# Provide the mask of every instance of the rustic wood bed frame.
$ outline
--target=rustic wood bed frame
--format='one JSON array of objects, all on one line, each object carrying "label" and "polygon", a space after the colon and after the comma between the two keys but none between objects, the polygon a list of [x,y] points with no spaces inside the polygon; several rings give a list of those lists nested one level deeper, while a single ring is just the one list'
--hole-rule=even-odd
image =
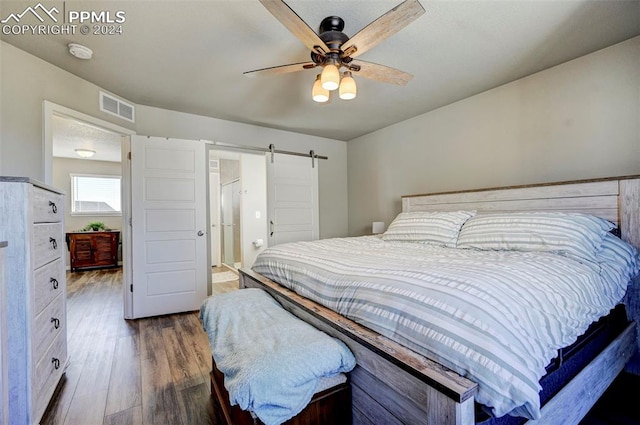
[{"label": "rustic wood bed frame", "polygon": [[[345,342],[357,358],[357,365],[351,374],[353,424],[395,424],[474,425],[474,398],[476,384],[439,364],[404,347],[312,301],[307,299],[248,269],[240,269],[240,288],[259,287],[271,294],[288,310],[306,322]],[[624,177],[431,194],[406,196],[402,198],[402,211],[438,211],[477,210],[479,214],[486,212],[524,211],[551,211],[580,212],[603,217],[618,224],[623,239],[640,248],[640,176]],[[638,350],[637,325],[633,322],[551,400],[542,407],[542,419],[527,424],[577,424],[595,402]],[[637,297],[628,307],[640,305]]]}]

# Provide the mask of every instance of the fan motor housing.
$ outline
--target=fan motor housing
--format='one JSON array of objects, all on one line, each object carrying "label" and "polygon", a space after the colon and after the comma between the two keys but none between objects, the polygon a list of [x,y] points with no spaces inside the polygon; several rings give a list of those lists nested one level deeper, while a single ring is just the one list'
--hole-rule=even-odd
[{"label": "fan motor housing", "polygon": [[340,46],[346,42],[350,38],[341,31],[344,29],[344,20],[337,16],[330,16],[323,19],[319,28],[319,37],[330,49],[340,50]]}]

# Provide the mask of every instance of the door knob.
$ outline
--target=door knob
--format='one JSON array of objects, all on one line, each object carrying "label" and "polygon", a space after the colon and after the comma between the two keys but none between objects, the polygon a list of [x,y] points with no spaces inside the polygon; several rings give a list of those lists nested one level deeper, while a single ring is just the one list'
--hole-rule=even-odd
[{"label": "door knob", "polygon": [[203,236],[204,234],[205,233],[201,230],[199,231],[198,231],[197,235],[199,236]]}]

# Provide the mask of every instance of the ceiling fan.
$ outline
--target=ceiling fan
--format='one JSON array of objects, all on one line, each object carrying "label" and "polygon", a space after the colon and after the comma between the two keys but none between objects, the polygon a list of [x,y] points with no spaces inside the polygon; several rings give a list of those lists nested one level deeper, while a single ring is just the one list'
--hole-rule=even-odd
[{"label": "ceiling fan", "polygon": [[[311,50],[311,61],[277,66],[245,72],[247,76],[280,74],[322,67],[322,73],[317,75],[312,91],[313,99],[318,102],[325,102],[329,100],[330,92],[339,88],[339,98],[346,100],[356,98],[356,87],[353,74],[381,82],[405,86],[413,75],[387,66],[355,59],[390,36],[398,32],[425,12],[418,0],[406,0],[381,16],[350,38],[342,32],[345,22],[339,16],[329,16],[321,22],[318,33],[314,32],[283,0],[260,0],[264,7]],[[342,67],[345,71],[340,74]]]}]

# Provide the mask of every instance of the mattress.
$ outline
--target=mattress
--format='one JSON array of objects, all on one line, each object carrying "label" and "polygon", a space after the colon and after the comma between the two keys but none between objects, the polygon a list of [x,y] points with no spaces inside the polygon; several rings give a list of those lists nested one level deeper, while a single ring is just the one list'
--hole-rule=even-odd
[{"label": "mattress", "polygon": [[255,271],[419,353],[435,360],[479,384],[476,401],[488,407],[496,418],[508,414],[536,419],[540,415],[539,380],[546,372],[545,368],[556,355],[558,349],[572,344],[595,321],[609,312],[625,295],[629,272],[621,266],[590,262],[548,252],[486,251],[445,248],[416,243],[386,242],[377,237],[360,237],[282,244],[263,251],[252,267]]}]

